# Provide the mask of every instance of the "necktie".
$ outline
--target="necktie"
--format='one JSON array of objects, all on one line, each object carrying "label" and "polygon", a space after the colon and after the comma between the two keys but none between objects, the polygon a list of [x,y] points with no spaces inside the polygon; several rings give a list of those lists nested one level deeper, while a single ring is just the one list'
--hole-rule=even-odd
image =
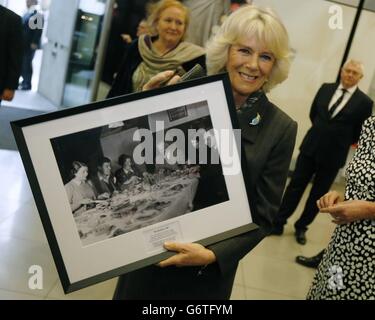
[{"label": "necktie", "polygon": [[342,94],[338,99],[332,106],[329,110],[328,112],[329,112],[330,117],[331,119],[335,111],[342,101],[344,97],[346,92],[347,92],[347,90],[343,88],[344,89],[340,89],[342,90]]}]

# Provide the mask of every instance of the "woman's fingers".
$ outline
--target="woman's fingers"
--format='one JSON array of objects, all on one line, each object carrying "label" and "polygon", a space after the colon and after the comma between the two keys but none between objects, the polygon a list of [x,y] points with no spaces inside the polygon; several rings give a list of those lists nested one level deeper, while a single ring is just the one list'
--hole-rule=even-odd
[{"label": "woman's fingers", "polygon": [[172,79],[168,81],[167,85],[172,85],[177,83],[181,81],[181,77],[178,75],[174,75]]},{"label": "woman's fingers", "polygon": [[323,196],[316,202],[317,206],[321,212],[324,212],[323,209],[324,208],[330,207],[336,204],[340,201],[340,195],[338,192],[334,191],[330,191]]},{"label": "woman's fingers", "polygon": [[143,91],[159,88],[163,83],[167,83],[169,81],[174,79],[171,79],[175,72],[171,70],[168,70],[160,73],[159,73],[150,79],[143,87]]},{"label": "woman's fingers", "polygon": [[162,268],[166,268],[165,267],[176,265],[174,266],[179,266],[181,262],[181,258],[180,254],[177,254],[173,256],[165,260],[164,260],[156,265]]},{"label": "woman's fingers", "polygon": [[177,254],[163,261],[158,264],[159,267],[164,267],[174,265],[179,267],[184,266],[197,266],[206,265],[212,263],[216,261],[216,257],[214,253],[210,250],[199,244],[193,243],[169,242],[165,242],[164,246],[167,250],[177,252]]},{"label": "woman's fingers", "polygon": [[169,251],[173,251],[179,253],[165,260],[161,261],[158,265],[158,266],[163,268],[169,266],[175,265],[177,266],[181,265],[181,264],[183,257],[180,253],[184,251],[184,247],[185,247],[183,243],[171,242],[166,242],[164,245],[165,249]]}]

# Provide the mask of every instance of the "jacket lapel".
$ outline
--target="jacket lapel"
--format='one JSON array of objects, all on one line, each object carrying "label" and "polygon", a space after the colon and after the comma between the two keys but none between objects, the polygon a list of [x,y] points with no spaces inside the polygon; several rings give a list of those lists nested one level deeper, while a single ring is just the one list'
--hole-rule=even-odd
[{"label": "jacket lapel", "polygon": [[[264,121],[266,121],[265,117],[267,116],[267,109],[268,99],[264,94],[260,100],[253,107],[241,110],[237,112],[238,119],[241,130],[242,139],[246,140],[248,142],[253,144],[256,140],[260,129]],[[260,118],[259,123],[255,125],[251,124],[252,120],[256,118],[259,114]]]},{"label": "jacket lapel", "polygon": [[351,107],[354,103],[355,105],[355,99],[356,101],[359,91],[358,87],[351,96],[347,102],[344,106],[333,118],[335,118],[343,114],[342,113],[342,112],[348,110],[348,107]]},{"label": "jacket lapel", "polygon": [[251,143],[255,143],[258,132],[259,125],[255,126],[252,126],[249,124],[251,121],[256,115],[251,118],[249,114],[244,113],[242,113],[238,115],[239,124],[240,124],[242,138]]},{"label": "jacket lapel", "polygon": [[330,102],[332,99],[339,85],[339,83],[334,83],[328,88],[327,93],[326,99],[327,99],[325,103],[325,113],[328,121],[329,120],[331,119],[329,112],[329,106]]}]

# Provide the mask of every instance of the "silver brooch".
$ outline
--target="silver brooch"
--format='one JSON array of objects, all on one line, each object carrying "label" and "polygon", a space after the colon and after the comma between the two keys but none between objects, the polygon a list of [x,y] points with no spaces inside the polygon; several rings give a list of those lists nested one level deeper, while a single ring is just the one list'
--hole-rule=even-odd
[{"label": "silver brooch", "polygon": [[250,121],[249,124],[249,125],[254,126],[258,125],[260,123],[261,117],[259,113],[257,113],[257,116]]}]

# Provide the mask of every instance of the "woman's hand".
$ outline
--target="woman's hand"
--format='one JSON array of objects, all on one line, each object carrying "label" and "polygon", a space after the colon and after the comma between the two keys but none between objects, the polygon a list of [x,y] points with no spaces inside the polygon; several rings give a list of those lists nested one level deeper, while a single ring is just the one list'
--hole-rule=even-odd
[{"label": "woman's hand", "polygon": [[134,175],[132,176],[127,180],[123,183],[123,184],[127,186],[127,185],[131,184],[135,184],[139,182],[140,180],[140,178]]},{"label": "woman's hand", "polygon": [[89,204],[93,202],[93,200],[89,198],[85,198],[81,200],[80,203],[81,205],[85,205]]},{"label": "woman's hand", "polygon": [[351,201],[346,201],[330,206],[320,209],[321,212],[325,212],[330,213],[333,218],[333,222],[340,225],[349,223],[355,221],[366,219],[375,219],[375,203],[373,202],[361,200],[349,200]]},{"label": "woman's hand", "polygon": [[169,85],[176,84],[181,79],[180,76],[176,75],[175,76],[175,72],[171,70],[166,70],[168,71],[161,72],[152,77],[143,87],[143,91],[149,90],[153,89],[158,88],[165,84]]},{"label": "woman's hand", "polygon": [[168,250],[177,252],[177,254],[165,260],[161,261],[158,265],[160,267],[165,267],[174,265],[178,267],[189,266],[204,266],[212,263],[216,261],[216,257],[214,253],[210,250],[199,244],[195,243],[166,242],[163,247]]},{"label": "woman's hand", "polygon": [[12,101],[14,97],[15,91],[10,89],[3,89],[5,90],[1,93],[0,91],[0,100],[8,101]]},{"label": "woman's hand", "polygon": [[196,165],[198,166],[194,166],[188,169],[189,170],[189,174],[196,174],[200,172],[200,166]]},{"label": "woman's hand", "polygon": [[132,42],[132,39],[130,35],[128,34],[122,34],[120,35],[123,41],[128,44]]},{"label": "woman's hand", "polygon": [[330,191],[323,196],[317,201],[317,205],[320,211],[323,211],[320,209],[330,207],[342,201],[343,201],[343,199],[340,194],[336,191]]},{"label": "woman's hand", "polygon": [[108,192],[104,192],[106,193],[103,193],[98,196],[98,200],[106,200],[110,198],[110,194]]}]

